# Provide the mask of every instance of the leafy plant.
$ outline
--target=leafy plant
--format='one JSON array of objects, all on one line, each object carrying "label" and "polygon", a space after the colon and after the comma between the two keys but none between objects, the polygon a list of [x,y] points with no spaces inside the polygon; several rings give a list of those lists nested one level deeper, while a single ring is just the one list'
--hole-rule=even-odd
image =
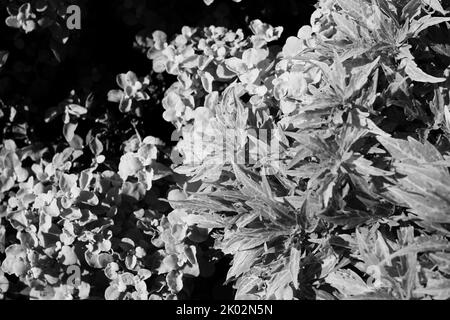
[{"label": "leafy plant", "polygon": [[[182,138],[176,148],[182,155],[181,164],[175,170],[203,183],[179,202],[187,212],[186,220],[191,224],[212,229],[216,248],[234,257],[226,280],[235,282],[236,298],[267,299],[307,299],[320,298],[383,299],[442,298],[446,296],[445,274],[429,274],[428,256],[448,251],[447,240],[446,177],[448,173],[444,92],[448,77],[447,66],[430,54],[434,34],[447,33],[447,12],[439,1],[337,1],[320,1],[311,19],[311,26],[303,26],[296,37],[289,37],[279,55],[273,55],[271,49],[251,40],[231,57],[218,60],[216,54],[193,47],[192,56],[206,64],[200,64],[197,78],[190,65],[173,70],[167,57],[166,72],[178,74],[178,81],[166,93],[166,109],[182,110],[196,106],[208,115],[206,130],[202,119],[175,111],[176,117],[165,118],[176,125],[176,135]],[[263,152],[255,162],[236,163],[240,153],[247,151],[252,155],[252,146],[268,146],[268,142],[250,134],[250,128],[273,130],[271,142],[281,145],[275,157]],[[192,159],[191,155],[200,155],[187,147],[201,140],[204,157]],[[439,147],[434,147],[428,140],[439,136]],[[195,87],[189,97],[176,95]],[[233,150],[232,155],[222,154],[218,149]],[[231,137],[227,135],[227,127],[235,130]],[[202,79],[203,70],[214,70]],[[440,120],[433,121],[432,114],[440,114]],[[350,265],[357,266],[358,272],[348,269]],[[275,28],[265,27],[269,32],[275,34]],[[209,137],[222,137],[210,143]],[[424,241],[424,247],[412,245]]]},{"label": "leafy plant", "polygon": [[[152,71],[139,77],[131,70],[116,77],[117,86],[105,96],[114,108],[100,108],[91,92],[71,91],[70,96],[46,112],[45,123],[58,126],[60,132],[53,142],[31,145],[33,127],[17,115],[16,109],[25,107],[2,104],[6,136],[0,150],[0,296],[7,297],[14,291],[37,299],[189,299],[199,278],[213,275],[215,261],[225,256],[231,258],[225,281],[234,285],[234,299],[449,299],[450,223],[449,219],[450,115],[449,2],[436,0],[319,0],[308,24],[299,28],[297,35],[288,37],[282,47],[278,46],[284,29],[254,19],[247,28],[234,30],[221,26],[185,27],[174,37],[156,29],[138,34],[134,46],[151,61]],[[170,143],[147,133],[146,111],[159,106],[162,118],[174,126]],[[29,32],[35,29],[36,7],[28,3],[11,12],[8,24]],[[127,7],[145,17],[146,5],[132,0]],[[0,51],[0,67],[5,63],[9,53]],[[173,82],[168,87],[161,79]]]}]

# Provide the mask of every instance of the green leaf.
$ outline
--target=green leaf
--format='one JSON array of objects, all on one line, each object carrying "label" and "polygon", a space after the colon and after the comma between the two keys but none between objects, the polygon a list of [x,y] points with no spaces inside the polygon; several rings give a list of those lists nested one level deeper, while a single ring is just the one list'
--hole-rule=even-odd
[{"label": "green leaf", "polygon": [[343,65],[340,57],[335,53],[335,59],[332,66],[328,66],[326,63],[319,61],[311,60],[310,62],[318,66],[322,71],[324,76],[328,83],[334,90],[339,96],[343,97],[345,92],[346,84],[346,78],[347,74]]},{"label": "green leaf", "polygon": [[449,279],[442,277],[438,279],[429,279],[426,286],[427,287],[415,289],[414,292],[415,295],[428,295],[433,297],[434,299],[439,300],[446,300],[450,298],[450,279]]},{"label": "green leaf", "polygon": [[197,225],[198,227],[205,228],[213,229],[214,228],[223,228],[227,226],[227,221],[217,214],[206,213],[202,213],[200,214],[190,214],[187,219],[187,222],[191,225]]},{"label": "green leaf", "polygon": [[350,40],[357,41],[359,40],[360,36],[358,30],[357,24],[353,21],[336,12],[332,12],[332,16],[338,30],[346,34]]},{"label": "green leaf", "polygon": [[365,17],[364,10],[363,12],[364,6],[363,1],[361,0],[335,0],[338,4],[345,12],[349,14],[354,18],[358,20],[364,17]]},{"label": "green leaf", "polygon": [[290,253],[289,266],[290,276],[291,274],[293,284],[295,289],[299,289],[299,284],[298,280],[300,268],[300,262],[302,257],[301,252],[302,251],[296,248],[292,247],[291,248]]},{"label": "green leaf", "polygon": [[71,142],[74,137],[74,133],[78,125],[79,124],[70,122],[63,125],[63,134],[67,142]]},{"label": "green leaf", "polygon": [[407,60],[406,66],[405,69],[406,74],[414,81],[428,83],[440,83],[446,81],[446,78],[439,77],[435,77],[428,74],[421,70],[413,60]]},{"label": "green leaf", "polygon": [[345,92],[346,92],[345,99],[349,99],[354,93],[360,90],[368,83],[369,77],[372,73],[375,68],[377,67],[380,60],[380,55],[374,61],[366,65],[359,67],[353,69],[351,79],[348,87]]},{"label": "green leaf", "polygon": [[56,217],[60,215],[60,210],[57,204],[57,200],[55,199],[53,199],[49,205],[45,206],[44,207],[43,212],[44,210],[44,213],[52,217]]},{"label": "green leaf", "polygon": [[351,296],[356,296],[366,294],[371,292],[372,290],[354,271],[347,269],[341,269],[333,272],[329,274],[325,279],[325,281],[338,290],[342,294],[346,297]]},{"label": "green leaf", "polygon": [[386,256],[378,265],[388,264],[395,258],[414,253],[414,254],[428,252],[439,252],[441,251],[450,252],[450,243],[444,238],[434,235],[436,236],[423,236],[414,238],[414,243],[403,247],[400,249]]},{"label": "green leaf", "polygon": [[434,162],[438,163],[444,159],[436,148],[428,142],[422,144],[410,137],[406,140],[378,137],[378,139],[391,154],[395,161],[394,165],[396,172],[401,174],[396,183],[397,184],[388,187],[389,192],[401,206],[409,207],[412,212],[422,219],[432,223],[446,223],[450,222],[450,200],[449,196],[450,188],[450,175],[446,167],[438,165],[433,165]]},{"label": "green leaf", "polygon": [[121,294],[121,292],[119,291],[117,286],[112,284],[106,288],[104,295],[106,300],[119,300],[119,298]]},{"label": "green leaf", "polygon": [[66,245],[61,248],[61,253],[60,253],[62,256],[64,258],[62,263],[67,266],[76,264],[78,261],[78,259],[74,249],[74,247],[66,246]]},{"label": "green leaf", "polygon": [[[282,300],[292,299],[292,291],[289,285],[291,282],[291,275],[289,270],[283,269],[282,271],[278,272],[272,276],[269,283],[268,283],[266,291],[266,295],[269,299],[273,299],[273,298],[277,299]],[[288,292],[285,292],[287,288]]]},{"label": "green leaf", "polygon": [[412,19],[418,15],[421,11],[421,0],[409,0],[407,4],[403,7],[402,12],[402,19],[406,20],[408,19]]},{"label": "green leaf", "polygon": [[92,153],[97,156],[101,154],[103,151],[103,145],[96,135],[95,137],[92,138],[89,143],[89,147]]},{"label": "green leaf", "polygon": [[263,282],[259,277],[251,275],[247,276],[244,276],[239,278],[236,283],[236,292],[235,299],[238,300],[243,300],[256,299],[259,297],[255,294],[259,291],[261,291],[257,289],[263,286]]},{"label": "green leaf", "polygon": [[166,277],[167,284],[169,288],[173,293],[177,293],[181,291],[183,287],[183,280],[182,282],[183,273],[179,271],[172,271],[168,273]]},{"label": "green leaf", "polygon": [[443,160],[442,156],[436,148],[427,141],[423,144],[411,137],[406,140],[398,139],[387,137],[378,136],[377,138],[380,143],[386,148],[395,160],[399,161],[403,161],[409,163],[426,163]]},{"label": "green leaf", "polygon": [[449,13],[449,11],[443,8],[440,0],[422,0],[423,2],[424,3],[440,13],[444,15],[448,15],[446,14]]},{"label": "green leaf", "polygon": [[342,210],[328,210],[320,215],[321,217],[327,221],[336,225],[344,226],[344,229],[351,229],[356,227],[372,219],[377,218],[372,213],[364,211],[352,209],[345,210],[341,209]]},{"label": "green leaf", "polygon": [[446,17],[433,17],[428,15],[423,17],[418,20],[414,20],[411,24],[409,30],[413,37],[417,37],[418,34],[423,31],[430,27],[441,23],[450,21],[450,18]]},{"label": "green leaf", "polygon": [[429,256],[430,260],[434,262],[441,272],[446,273],[444,274],[450,275],[450,253],[442,252],[436,252],[434,253],[430,253]]},{"label": "green leaf", "polygon": [[258,257],[262,254],[263,250],[258,248],[257,250],[253,250],[239,251],[234,254],[232,264],[228,271],[226,279],[229,280],[236,278],[249,271],[255,262]]},{"label": "green leaf", "polygon": [[355,170],[359,173],[363,175],[370,176],[389,176],[395,174],[392,172],[386,171],[372,166],[372,161],[368,160],[361,156],[351,162],[351,164],[355,166]]},{"label": "green leaf", "polygon": [[208,72],[201,72],[200,75],[202,85],[204,89],[207,93],[212,93],[213,89],[213,85],[214,77]]},{"label": "green leaf", "polygon": [[254,197],[263,199],[268,197],[268,196],[260,184],[257,183],[246,175],[239,165],[233,163],[233,170],[236,176],[237,181],[239,181],[242,185],[242,190],[244,194],[251,198],[255,198]]}]

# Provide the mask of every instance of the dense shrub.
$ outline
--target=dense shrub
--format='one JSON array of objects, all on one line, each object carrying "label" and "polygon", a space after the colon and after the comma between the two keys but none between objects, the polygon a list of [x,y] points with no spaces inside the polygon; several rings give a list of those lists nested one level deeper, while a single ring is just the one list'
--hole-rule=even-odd
[{"label": "dense shrub", "polygon": [[[106,96],[112,109],[96,103],[93,94],[72,92],[69,97],[45,113],[45,124],[59,123],[61,134],[57,141],[37,140],[26,102],[3,103],[4,137],[0,157],[1,174],[0,241],[0,292],[13,297],[16,292],[39,299],[190,299],[200,278],[214,276],[216,260],[232,257],[225,281],[233,284],[235,299],[449,299],[449,222],[450,81],[449,2],[444,0],[319,0],[308,24],[299,27],[297,34],[279,42],[284,27],[267,24],[258,19],[249,20],[247,29],[222,26],[185,26],[174,36],[148,26],[136,35],[134,47],[151,61],[153,71],[121,71]],[[30,14],[30,6],[22,3],[18,13],[10,8],[7,24],[28,33],[34,31],[39,14]],[[161,118],[172,125],[171,141],[163,141],[148,132],[149,109],[159,109]],[[133,0],[124,7],[141,12],[138,19],[145,19],[145,4]],[[8,63],[8,53],[0,52],[0,66]]]}]

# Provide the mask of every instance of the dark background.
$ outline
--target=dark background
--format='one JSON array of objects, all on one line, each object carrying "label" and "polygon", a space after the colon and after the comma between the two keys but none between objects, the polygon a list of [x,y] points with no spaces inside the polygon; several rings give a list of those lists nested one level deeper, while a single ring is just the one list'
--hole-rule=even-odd
[{"label": "dark background", "polygon": [[[71,32],[69,41],[60,47],[61,63],[56,60],[51,50],[52,40],[49,30],[38,30],[28,34],[8,27],[4,23],[0,23],[0,50],[9,50],[10,54],[8,62],[0,73],[0,97],[6,104],[29,104],[29,112],[36,128],[33,135],[42,139],[53,139],[59,123],[51,131],[48,124],[39,126],[46,109],[56,105],[67,97],[72,89],[83,98],[93,91],[97,103],[108,108],[117,108],[116,104],[107,103],[106,95],[109,90],[117,88],[115,81],[116,75],[131,70],[142,77],[151,71],[151,63],[144,54],[133,48],[133,43],[138,32],[146,30],[150,33],[158,29],[167,33],[170,38],[181,31],[182,26],[202,27],[211,25],[224,26],[233,29],[242,28],[245,34],[249,34],[248,22],[257,18],[274,26],[284,26],[284,33],[278,44],[282,45],[288,36],[295,35],[301,26],[308,23],[315,1],[275,0],[244,0],[239,3],[228,0],[216,0],[211,6],[206,6],[202,0],[181,1],[177,0],[86,0],[80,3],[82,11],[82,30]],[[157,104],[159,99],[154,99],[151,113],[144,117],[150,128],[148,133],[167,140],[172,130],[171,126],[160,117],[162,110]],[[162,96],[164,86],[174,81],[164,75],[165,81],[155,75],[154,81]],[[4,3],[0,7],[0,21],[4,21],[8,15]]]}]

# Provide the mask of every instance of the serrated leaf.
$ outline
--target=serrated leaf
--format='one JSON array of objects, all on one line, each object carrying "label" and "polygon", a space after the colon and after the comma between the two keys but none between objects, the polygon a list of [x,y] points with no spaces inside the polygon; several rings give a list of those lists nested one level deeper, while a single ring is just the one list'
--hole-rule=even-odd
[{"label": "serrated leaf", "polygon": [[213,229],[214,228],[223,228],[227,226],[227,222],[217,214],[206,213],[202,213],[200,214],[190,214],[188,217],[186,222],[190,225],[197,225],[198,227],[205,228]]},{"label": "serrated leaf", "polygon": [[240,167],[240,166],[233,162],[233,170],[236,176],[237,181],[238,181],[243,185],[242,189],[243,193],[252,198],[257,197],[255,198],[260,198],[264,199],[268,196],[260,185],[247,176],[244,172]]},{"label": "serrated leaf", "polygon": [[[366,10],[367,6],[366,2],[363,0],[336,0],[336,1],[341,8],[342,8],[344,12],[348,14],[354,18],[356,22],[361,22],[365,20],[367,16]],[[377,8],[380,5],[376,5]]]},{"label": "serrated leaf", "polygon": [[434,299],[439,300],[446,300],[450,298],[450,280],[442,275],[438,272],[427,269],[424,269],[422,273],[424,281],[426,278],[426,284],[423,286],[418,286],[413,292],[415,297],[419,297],[423,298],[425,296],[430,296]]},{"label": "serrated leaf", "polygon": [[347,297],[347,300],[397,300],[397,298],[395,297],[386,290],[378,290],[378,291],[356,296]]},{"label": "serrated leaf", "polygon": [[351,162],[351,164],[355,166],[355,170],[359,173],[363,175],[372,176],[389,176],[395,174],[392,172],[386,171],[372,166],[372,161],[368,160],[363,157],[359,157]]},{"label": "serrated leaf", "polygon": [[374,218],[375,218],[373,214],[369,212],[358,210],[351,209],[347,210],[330,210],[320,215],[322,218],[331,223],[344,227],[344,229],[349,229],[354,228]]},{"label": "serrated leaf", "polygon": [[432,26],[436,25],[441,23],[450,21],[450,18],[446,17],[433,17],[428,15],[423,17],[418,20],[414,20],[411,24],[409,30],[410,34],[411,32],[414,38],[415,37],[421,32]]},{"label": "serrated leaf", "polygon": [[411,19],[420,14],[421,4],[421,0],[411,0],[403,7],[402,12],[402,19],[406,20],[407,19]]},{"label": "serrated leaf", "polygon": [[447,223],[450,219],[448,213],[450,209],[450,200],[448,196],[450,188],[448,183],[450,176],[447,168],[439,165],[433,165],[434,162],[439,163],[444,159],[437,149],[427,141],[423,144],[409,137],[407,141],[405,140],[379,137],[378,139],[391,154],[396,162],[394,162],[395,170],[402,175],[396,184],[388,187],[389,191],[399,204],[403,206],[409,207],[410,211],[422,219],[434,223]]},{"label": "serrated leaf", "polygon": [[338,290],[342,294],[346,297],[351,296],[356,296],[366,294],[373,290],[353,271],[348,269],[341,269],[333,272],[329,274],[325,279],[325,281]]},{"label": "serrated leaf", "polygon": [[311,60],[310,62],[314,64],[320,68],[324,76],[328,83],[334,90],[338,95],[343,97],[345,92],[346,84],[346,72],[340,57],[335,53],[335,59],[331,67],[325,63],[320,61]]},{"label": "serrated leaf", "polygon": [[[273,297],[277,298],[277,294],[278,292],[282,293],[283,292],[285,288],[289,287],[289,283],[291,282],[291,276],[289,271],[285,269],[283,269],[283,270],[273,275],[268,285],[267,284],[266,295],[269,297]],[[286,299],[286,297],[282,296],[284,297],[278,297],[278,299]]]},{"label": "serrated leaf", "polygon": [[256,276],[245,276],[240,278],[239,278],[236,284],[237,289],[236,292],[235,299],[238,300],[248,300],[250,296],[255,298],[258,297],[254,294],[258,291],[258,289],[262,284],[263,281],[258,277]]},{"label": "serrated leaf", "polygon": [[379,264],[380,265],[386,264],[391,262],[395,258],[403,256],[412,253],[416,254],[426,252],[450,252],[450,243],[446,239],[435,236],[422,236],[414,239],[414,243],[406,246],[396,251],[391,254],[386,256]]},{"label": "serrated leaf", "polygon": [[263,250],[248,250],[246,251],[239,251],[234,254],[232,264],[228,272],[226,277],[227,281],[240,276],[246,272],[250,270],[255,261],[261,254]]},{"label": "serrated leaf", "polygon": [[378,136],[377,138],[380,143],[387,149],[394,159],[398,161],[402,161],[418,163],[426,163],[443,160],[442,156],[436,148],[427,141],[423,144],[422,144],[410,136],[407,140],[397,139],[386,137]]},{"label": "serrated leaf", "polygon": [[181,206],[185,209],[192,210],[204,211],[213,210],[211,211],[235,212],[235,208],[231,206],[227,206],[219,201],[214,200],[206,195],[194,194],[189,199],[176,201],[171,199],[170,203]]},{"label": "serrated leaf", "polygon": [[352,69],[352,76],[348,87],[346,90],[345,99],[350,98],[354,93],[359,91],[365,86],[368,81],[370,76],[375,68],[378,64],[380,60],[380,55],[374,61],[366,65],[356,68]]},{"label": "serrated leaf", "polygon": [[352,40],[358,40],[359,36],[359,35],[356,23],[340,14],[335,12],[332,12],[332,16],[339,30],[344,33]]}]

